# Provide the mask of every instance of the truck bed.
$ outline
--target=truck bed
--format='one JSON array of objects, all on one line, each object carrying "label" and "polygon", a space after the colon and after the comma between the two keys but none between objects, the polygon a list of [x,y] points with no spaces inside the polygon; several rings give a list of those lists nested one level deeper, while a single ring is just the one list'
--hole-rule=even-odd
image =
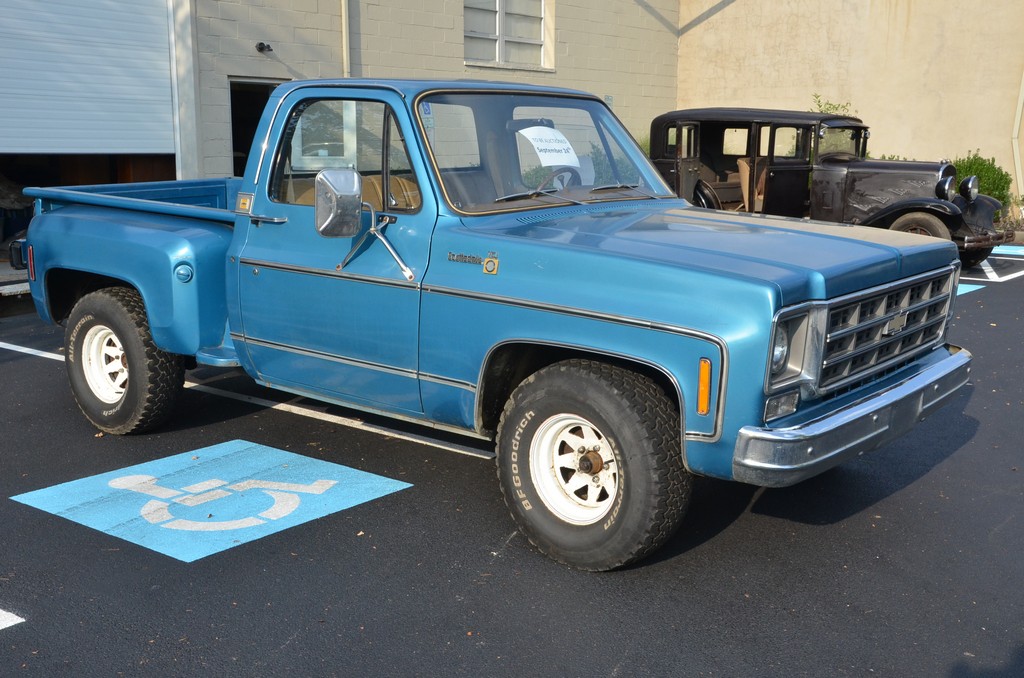
[{"label": "truck bed", "polygon": [[233,211],[241,181],[237,178],[218,178],[212,179],[93,185],[85,186],[46,188],[26,188],[25,194],[37,199],[37,214],[53,211],[70,204],[85,204],[144,212],[196,218],[232,224],[236,218]]}]

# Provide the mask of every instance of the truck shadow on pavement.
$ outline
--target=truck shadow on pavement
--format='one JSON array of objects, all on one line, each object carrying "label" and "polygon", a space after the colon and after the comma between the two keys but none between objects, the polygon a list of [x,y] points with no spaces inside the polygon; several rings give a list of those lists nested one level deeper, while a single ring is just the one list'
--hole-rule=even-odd
[{"label": "truck shadow on pavement", "polygon": [[829,525],[838,523],[855,515],[912,484],[968,443],[979,429],[979,422],[963,412],[972,387],[968,386],[948,410],[940,412],[899,440],[795,485],[783,488],[764,488],[708,478],[696,478],[689,508],[681,529],[649,562],[667,560],[691,550],[717,537],[748,512],[808,525]]},{"label": "truck shadow on pavement", "polygon": [[1024,646],[1017,649],[1009,660],[1004,666],[997,668],[974,668],[965,660],[958,662],[949,673],[949,678],[1019,678],[1024,675]]}]

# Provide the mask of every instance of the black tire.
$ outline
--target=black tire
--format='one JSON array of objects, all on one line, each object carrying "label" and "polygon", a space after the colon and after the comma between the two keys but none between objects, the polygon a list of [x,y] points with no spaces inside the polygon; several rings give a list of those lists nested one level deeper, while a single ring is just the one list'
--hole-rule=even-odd
[{"label": "black tire", "polygon": [[920,212],[906,214],[896,219],[890,226],[890,230],[912,233],[950,240],[951,238],[949,230],[939,218],[931,214]]},{"label": "black tire", "polygon": [[721,203],[713,189],[701,180],[695,187],[692,203],[696,206],[701,208],[721,210]]},{"label": "black tire", "polygon": [[962,268],[967,269],[976,266],[986,259],[993,251],[993,248],[981,248],[983,249],[963,250],[960,253],[960,259],[962,264]]},{"label": "black tire", "polygon": [[170,415],[182,389],[184,378],[184,359],[158,349],[152,339],[143,302],[136,290],[117,286],[91,293],[80,299],[69,316],[65,338],[65,353],[71,389],[82,412],[99,430],[114,434],[138,433],[158,426]]},{"label": "black tire", "polygon": [[497,472],[504,499],[522,532],[543,553],[557,561],[585,570],[604,571],[620,567],[645,557],[663,544],[680,525],[690,498],[691,476],[683,467],[680,440],[680,420],[675,405],[652,380],[624,369],[588,360],[568,360],[544,368],[520,383],[505,406],[498,429]]}]

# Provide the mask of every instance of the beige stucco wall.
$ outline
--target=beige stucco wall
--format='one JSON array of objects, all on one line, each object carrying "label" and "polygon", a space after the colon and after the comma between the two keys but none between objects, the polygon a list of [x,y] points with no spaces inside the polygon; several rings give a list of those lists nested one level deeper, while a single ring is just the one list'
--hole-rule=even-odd
[{"label": "beige stucco wall", "polygon": [[1019,178],[1016,154],[1022,153],[1019,105],[1024,69],[1024,1],[1018,0],[987,0],[971,3],[954,0],[789,0],[767,3],[756,0],[681,0],[677,108],[714,105],[811,109],[815,92],[835,104],[846,102],[873,128],[870,149],[874,155],[890,154],[925,160],[958,157],[976,149]]}]

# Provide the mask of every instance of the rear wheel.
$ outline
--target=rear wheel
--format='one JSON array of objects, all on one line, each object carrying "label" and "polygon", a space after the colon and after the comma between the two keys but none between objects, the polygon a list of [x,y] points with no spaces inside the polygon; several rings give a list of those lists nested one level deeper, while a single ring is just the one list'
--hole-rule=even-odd
[{"label": "rear wheel", "polygon": [[157,426],[169,416],[181,391],[184,378],[184,362],[182,357],[162,351],[153,344],[142,299],[134,289],[116,287],[91,293],[79,299],[68,319],[65,346],[68,375],[73,394],[83,414],[100,430],[115,434],[140,432]]},{"label": "rear wheel", "polygon": [[950,240],[950,232],[939,218],[931,214],[919,212],[906,214],[896,219],[890,227],[890,230],[912,233]]},{"label": "rear wheel", "polygon": [[693,202],[695,206],[708,209],[721,209],[721,203],[712,188],[704,182],[700,180],[694,189]]},{"label": "rear wheel", "polygon": [[570,360],[544,368],[524,381],[512,395],[505,408],[499,428],[497,463],[499,480],[505,500],[521,530],[538,549],[555,560],[586,570],[610,570],[640,559],[661,546],[680,524],[689,500],[691,478],[682,465],[679,418],[674,404],[652,380],[619,367],[583,360]]}]

